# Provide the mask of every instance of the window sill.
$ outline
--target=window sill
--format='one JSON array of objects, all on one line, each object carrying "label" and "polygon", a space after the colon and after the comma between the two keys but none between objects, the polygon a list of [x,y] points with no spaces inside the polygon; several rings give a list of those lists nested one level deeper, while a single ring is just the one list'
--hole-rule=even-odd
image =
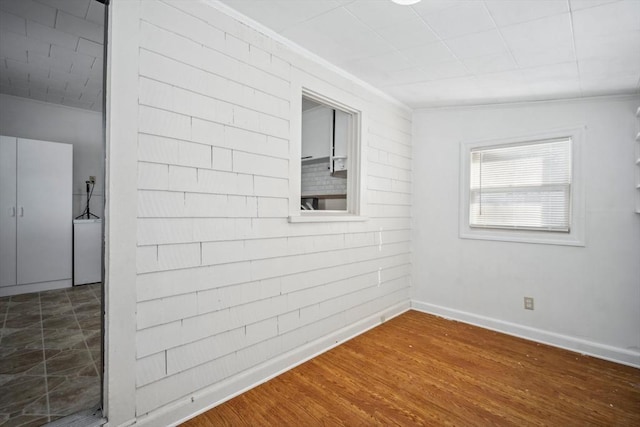
[{"label": "window sill", "polygon": [[367,221],[368,217],[343,213],[317,212],[307,213],[297,216],[289,216],[288,219],[289,223],[309,223],[332,222],[360,222]]}]

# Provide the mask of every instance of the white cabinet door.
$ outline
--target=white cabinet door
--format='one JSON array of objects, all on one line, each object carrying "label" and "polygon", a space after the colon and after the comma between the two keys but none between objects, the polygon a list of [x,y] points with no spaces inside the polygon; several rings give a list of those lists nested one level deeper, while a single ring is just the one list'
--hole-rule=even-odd
[{"label": "white cabinet door", "polygon": [[16,138],[12,137],[0,136],[0,287],[7,286],[12,286],[16,284],[16,173]]},{"label": "white cabinet door", "polygon": [[17,245],[17,283],[22,284],[70,279],[72,274],[72,145],[22,139],[18,139],[17,150],[17,208],[18,212]]},{"label": "white cabinet door", "polygon": [[301,155],[303,160],[322,158],[328,158],[331,150],[333,130],[333,110],[324,106],[319,106],[302,112],[302,146]]}]

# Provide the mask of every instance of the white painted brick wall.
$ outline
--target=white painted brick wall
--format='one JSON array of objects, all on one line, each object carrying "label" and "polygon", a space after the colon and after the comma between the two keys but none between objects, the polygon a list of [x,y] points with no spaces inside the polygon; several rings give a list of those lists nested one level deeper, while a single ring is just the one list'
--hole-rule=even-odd
[{"label": "white painted brick wall", "polygon": [[243,218],[228,219],[210,218],[200,218],[194,220],[194,233],[193,237],[195,241],[200,241],[204,242],[246,237],[250,232],[252,224],[252,220]]},{"label": "white painted brick wall", "polygon": [[258,200],[258,217],[273,217],[282,218],[287,216],[289,211],[289,200],[284,198],[271,198],[259,197]]},{"label": "white painted brick wall", "polygon": [[158,270],[158,246],[138,246],[136,253],[136,264],[138,273],[144,273]]},{"label": "white painted brick wall", "polygon": [[197,266],[201,265],[201,243],[189,243],[187,244],[161,245],[158,248],[158,269],[163,270],[185,268]]},{"label": "white painted brick wall", "polygon": [[137,320],[139,329],[144,329],[148,327],[173,322],[193,314],[197,306],[197,295],[193,293],[189,293],[180,295],[143,302],[138,305]]},{"label": "white painted brick wall", "polygon": [[[215,159],[217,156],[214,156],[216,148],[206,145],[181,141],[178,145],[178,164],[182,166],[189,166],[203,168],[212,168],[212,159]],[[218,153],[218,156],[222,155]],[[218,169],[215,166],[214,169]]]},{"label": "white painted brick wall", "polygon": [[221,124],[195,118],[192,118],[191,123],[192,129],[191,127],[193,141],[218,146],[224,141],[224,137],[225,127]]},{"label": "white painted brick wall", "polygon": [[169,166],[167,165],[140,162],[138,165],[138,188],[148,190],[167,190],[169,186]]},{"label": "white painted brick wall", "polygon": [[240,173],[252,174],[273,177],[288,178],[288,161],[283,159],[237,151],[233,151],[233,170]]},{"label": "white painted brick wall", "polygon": [[[411,115],[345,78],[333,73],[219,11],[204,1],[142,1],[142,19],[140,23],[137,260],[136,406],[138,415],[148,414],[168,403],[188,399],[192,393],[224,380],[233,381],[239,374],[409,298],[411,198]],[[294,72],[363,99],[368,127],[362,130],[368,151],[363,179],[370,220],[362,222],[311,223],[290,224],[287,219],[289,208],[291,141],[292,102],[291,78]]]},{"label": "white painted brick wall", "polygon": [[278,321],[277,317],[272,317],[272,318],[247,325],[245,331],[245,345],[250,345],[261,342],[273,337],[277,336],[279,332],[278,327]]},{"label": "white painted brick wall", "polygon": [[288,193],[289,189],[287,179],[273,178],[268,177],[254,176],[253,181],[255,194],[258,196],[283,197],[288,197]]},{"label": "white painted brick wall", "polygon": [[185,198],[183,193],[176,192],[156,191],[138,191],[138,217],[157,217],[161,218],[176,217],[185,217]]},{"label": "white painted brick wall", "polygon": [[169,190],[178,191],[192,192],[197,189],[198,181],[197,170],[193,168],[171,165],[170,164],[168,173],[169,181]]},{"label": "white painted brick wall", "polygon": [[223,171],[230,171],[233,169],[232,156],[232,150],[223,148],[216,147],[212,147],[211,155],[212,157],[211,163],[213,169]]},{"label": "white painted brick wall", "polygon": [[138,160],[141,161],[154,162],[167,164],[176,162],[179,158],[179,154],[178,147],[179,141],[174,139],[164,138],[140,133],[138,141]]},{"label": "white painted brick wall", "polygon": [[205,193],[240,195],[253,195],[253,185],[254,177],[250,175],[246,175],[234,173],[229,173],[222,171],[198,170],[198,191]]},{"label": "white painted brick wall", "polygon": [[136,385],[139,387],[156,381],[166,376],[166,355],[164,351],[152,355],[138,359],[136,365]]},{"label": "white painted brick wall", "polygon": [[189,139],[191,132],[191,119],[187,116],[167,111],[149,107],[139,106],[139,129],[141,133],[148,133],[154,135],[170,137],[180,139]]},{"label": "white painted brick wall", "polygon": [[167,372],[169,375],[174,374],[234,352],[243,346],[245,342],[245,328],[243,327],[215,335],[201,340],[168,350],[167,353]]},{"label": "white painted brick wall", "polygon": [[164,271],[138,275],[136,283],[139,301],[143,301],[166,297],[182,293],[194,292],[251,281],[250,262],[239,262],[237,263],[221,264],[199,268]]},{"label": "white painted brick wall", "polygon": [[180,336],[181,326],[181,322],[173,322],[171,323],[159,325],[151,328],[139,330],[136,335],[136,354],[138,359],[164,350],[170,348],[177,346],[181,344],[181,340]]},{"label": "white painted brick wall", "polygon": [[169,219],[161,218],[157,219],[147,218],[147,219],[138,219],[137,238],[139,245],[161,244],[185,243],[194,241],[194,220],[190,218],[185,218]]},{"label": "white painted brick wall", "polygon": [[213,48],[220,48],[224,47],[225,40],[225,33],[208,24],[204,21],[193,16],[173,7],[169,4],[160,2],[145,2],[143,5],[143,16],[150,21],[161,27],[170,28],[175,25],[176,17],[179,17],[180,21],[183,25],[180,32],[181,36]]}]

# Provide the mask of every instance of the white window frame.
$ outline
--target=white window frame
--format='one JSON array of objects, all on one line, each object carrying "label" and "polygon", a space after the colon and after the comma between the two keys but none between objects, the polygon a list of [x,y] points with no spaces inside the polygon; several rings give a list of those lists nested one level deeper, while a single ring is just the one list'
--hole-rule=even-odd
[{"label": "white window frame", "polygon": [[[323,222],[341,222],[364,221],[368,219],[365,215],[364,191],[365,187],[366,147],[363,135],[362,129],[366,129],[366,124],[363,105],[361,100],[326,83],[316,81],[305,84],[292,82],[290,155],[289,164],[290,176],[289,191],[289,222],[294,223]],[[352,115],[352,121],[353,135],[348,148],[348,155],[347,210],[326,210],[306,211],[300,209],[301,189],[301,158],[302,100],[303,96],[330,107],[344,111]]]},{"label": "white window frame", "polygon": [[[584,191],[581,153],[584,142],[585,126],[551,130],[523,136],[475,141],[461,142],[460,147],[459,227],[459,237],[465,239],[473,239],[531,243],[577,246],[585,246],[585,218]],[[471,227],[469,219],[470,187],[470,159],[472,150],[494,146],[525,143],[529,142],[534,143],[546,140],[555,140],[570,137],[571,142],[572,168],[570,230],[569,232],[475,227]]]}]

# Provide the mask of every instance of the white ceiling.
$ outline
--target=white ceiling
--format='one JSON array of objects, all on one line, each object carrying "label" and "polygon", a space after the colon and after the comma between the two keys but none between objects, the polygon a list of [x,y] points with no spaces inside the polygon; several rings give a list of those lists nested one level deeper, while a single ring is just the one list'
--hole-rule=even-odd
[{"label": "white ceiling", "polygon": [[95,0],[0,0],[0,93],[39,100],[78,108],[102,111],[104,5]]},{"label": "white ceiling", "polygon": [[[546,99],[640,92],[640,0],[423,0],[414,6],[399,6],[388,0],[221,0],[227,5],[412,107],[471,104]],[[102,50],[104,6],[96,0],[0,0],[0,92],[75,107],[99,111],[102,106]]]},{"label": "white ceiling", "polygon": [[640,92],[640,0],[423,0],[414,6],[399,6],[388,0],[221,0],[226,5],[414,108],[437,106],[551,99]]}]

